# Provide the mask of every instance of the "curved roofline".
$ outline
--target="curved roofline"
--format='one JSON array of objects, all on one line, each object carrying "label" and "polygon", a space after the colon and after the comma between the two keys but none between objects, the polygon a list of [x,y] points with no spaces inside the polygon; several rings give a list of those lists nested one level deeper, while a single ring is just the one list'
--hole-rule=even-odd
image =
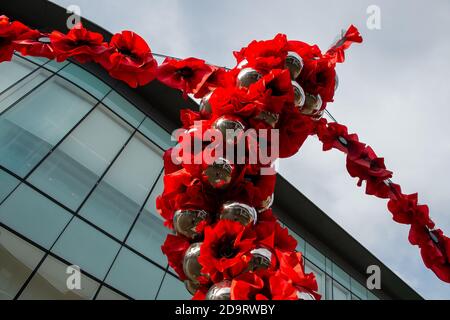
[{"label": "curved roofline", "polygon": [[[281,219],[285,222],[289,222],[289,227],[298,233],[308,235],[308,240],[313,239],[319,249],[339,263],[347,264],[360,275],[366,274],[366,268],[370,265],[377,265],[381,267],[382,281],[382,289],[390,298],[418,300],[423,298],[383,263],[299,191],[282,176],[278,174],[274,208],[279,210]],[[197,103],[190,99],[184,100],[181,93],[177,90],[169,88],[156,81],[137,89],[131,89],[125,84],[112,79],[102,68],[95,64],[87,64],[82,66],[97,76],[131,101],[142,111],[151,117],[170,133],[179,127],[179,112],[181,108],[199,109]],[[3,1],[0,5],[0,14],[4,14],[15,20],[18,20],[34,28],[48,32],[55,30],[63,31],[67,30],[66,24],[67,14],[65,9],[47,0],[16,0],[12,1]],[[93,31],[101,33],[108,42],[112,35],[109,31],[86,19],[82,18],[84,26]]]}]

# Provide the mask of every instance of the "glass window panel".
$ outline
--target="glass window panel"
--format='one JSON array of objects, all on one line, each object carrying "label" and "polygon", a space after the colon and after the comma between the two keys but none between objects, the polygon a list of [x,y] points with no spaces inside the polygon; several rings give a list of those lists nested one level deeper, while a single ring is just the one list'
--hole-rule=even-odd
[{"label": "glass window panel", "polygon": [[17,179],[6,172],[0,169],[0,203],[10,194],[19,183]]},{"label": "glass window panel", "polygon": [[325,270],[327,274],[332,275],[332,270],[333,262],[328,258],[326,258],[326,270]]},{"label": "glass window panel", "polygon": [[19,57],[14,56],[11,62],[4,62],[0,64],[0,74],[4,76],[0,76],[0,93],[18,81],[37,68],[38,67],[34,64]]},{"label": "glass window panel", "polygon": [[353,294],[351,294],[351,300],[361,300],[359,297]]},{"label": "glass window panel", "polygon": [[30,177],[29,181],[71,209],[76,210],[97,182],[100,177],[131,135],[131,128],[122,120],[104,107],[100,105],[83,121],[43,163]]},{"label": "glass window panel", "polygon": [[60,261],[50,256],[49,256],[40,267],[18,299],[21,300],[89,300],[93,298],[99,286],[99,283],[88,277],[82,274],[80,276],[80,289],[69,289],[67,285],[68,279],[73,273],[73,271],[66,269],[69,267]]},{"label": "glass window panel", "polygon": [[306,257],[317,266],[323,270],[325,270],[325,256],[321,253],[318,250],[308,243],[306,243],[305,254]]},{"label": "glass window panel", "polygon": [[105,300],[109,301],[116,300],[128,300],[127,298],[104,286],[100,289],[100,290],[96,298],[96,300]]},{"label": "glass window panel", "polygon": [[366,300],[367,298],[367,291],[365,287],[354,279],[352,277],[351,280],[351,291],[361,299]]},{"label": "glass window panel", "polygon": [[83,88],[89,92],[99,100],[103,99],[110,90],[111,88],[102,81],[87,71],[78,66],[74,64],[70,64],[58,73],[60,75],[69,80],[79,85]]},{"label": "glass window panel", "polygon": [[124,239],[141,208],[159,174],[162,169],[162,156],[159,150],[141,134],[137,134],[132,139],[110,169],[92,195],[88,200],[81,210],[80,214],[121,240]]},{"label": "glass window panel", "polygon": [[57,72],[62,69],[70,63],[67,61],[61,62],[57,62],[54,60],[52,60],[50,61],[44,65],[42,66],[45,68],[51,71],[56,73]]},{"label": "glass window panel", "polygon": [[333,300],[351,300],[351,295],[349,291],[335,281],[333,281]]},{"label": "glass window panel", "polygon": [[367,290],[368,296],[368,300],[380,300],[374,293],[369,290]]},{"label": "glass window panel", "polygon": [[345,271],[335,264],[333,264],[333,278],[335,279],[342,285],[348,289],[350,289],[350,277]]},{"label": "glass window panel", "polygon": [[174,146],[177,142],[171,141],[171,134],[170,134],[152,120],[150,118],[146,118],[145,120],[139,128],[140,131],[151,140],[161,147],[164,151]]},{"label": "glass window panel", "polygon": [[313,272],[316,277],[317,285],[318,283],[318,293],[324,297],[325,297],[326,289],[326,277],[325,273],[316,266],[309,261],[310,260],[305,259],[305,265],[304,270],[305,268],[305,273],[309,273]]},{"label": "glass window panel", "polygon": [[183,282],[169,274],[166,274],[159,293],[157,299],[158,300],[190,300],[192,297],[186,289]]},{"label": "glass window panel", "polygon": [[45,70],[41,69],[32,73],[9,89],[0,95],[0,112],[2,112],[14,104],[14,103],[27,94],[32,90],[44,82],[47,78],[51,76],[51,73]]},{"label": "glass window panel", "polygon": [[326,289],[325,290],[325,296],[322,297],[322,300],[331,300],[333,299],[332,290],[332,285],[333,281],[331,277],[328,275],[326,275],[325,282]]},{"label": "glass window panel", "polygon": [[289,228],[288,227],[289,233],[289,234],[293,236],[297,241],[297,245],[296,250],[302,253],[303,254],[305,254],[305,246],[306,244],[304,239],[298,235],[293,231]]},{"label": "glass window panel", "polygon": [[0,208],[0,221],[33,241],[46,248],[49,249],[71,219],[72,215],[54,203],[27,186],[22,184],[3,204]]},{"label": "glass window panel", "polygon": [[81,119],[95,104],[95,100],[62,78],[55,77],[49,80],[2,115],[0,119],[0,164],[23,177],[50,151],[52,147],[62,139]]},{"label": "glass window panel", "polygon": [[143,120],[145,116],[143,113],[119,94],[113,90],[103,101],[104,103],[132,125],[136,128],[140,125]]},{"label": "glass window panel", "polygon": [[149,262],[128,250],[128,249],[123,248],[120,253],[109,274],[106,280],[108,284],[135,299],[142,300],[151,300],[155,299],[159,287],[164,274],[164,271],[158,268]]},{"label": "glass window panel", "polygon": [[0,227],[0,300],[9,300],[13,299],[45,254],[40,250],[14,235],[8,231]]},{"label": "glass window panel", "polygon": [[40,66],[41,66],[49,62],[49,59],[41,57],[25,56],[21,55],[20,53],[16,52],[16,56],[23,59],[31,62]]},{"label": "glass window panel", "polygon": [[162,193],[163,189],[163,178],[161,177],[158,181],[144,209],[141,213],[127,241],[127,244],[157,263],[163,266],[167,264],[167,260],[161,251],[161,246],[170,231],[163,226],[163,220],[157,212],[156,209],[156,197]]},{"label": "glass window panel", "polygon": [[82,270],[100,279],[103,279],[112,263],[120,247],[118,243],[79,219],[74,219],[69,225],[55,245],[52,251],[56,254],[73,264],[80,266]]}]

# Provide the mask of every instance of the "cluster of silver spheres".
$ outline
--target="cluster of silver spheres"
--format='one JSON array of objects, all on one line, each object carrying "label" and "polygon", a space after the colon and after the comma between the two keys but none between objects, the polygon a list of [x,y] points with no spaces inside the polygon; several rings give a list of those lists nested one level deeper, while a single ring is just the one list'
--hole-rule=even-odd
[{"label": "cluster of silver spheres", "polygon": [[[225,202],[215,215],[204,210],[191,209],[179,210],[175,212],[173,220],[175,232],[195,242],[186,251],[183,261],[183,270],[187,278],[185,285],[187,290],[194,295],[201,286],[199,280],[200,276],[208,280],[208,275],[202,274],[202,267],[198,260],[200,255],[200,249],[202,245],[202,233],[197,229],[202,222],[209,224],[215,220],[229,220],[238,222],[244,226],[255,225],[258,220],[258,214],[270,209],[275,197],[271,195],[256,208],[250,206],[244,203],[233,201]],[[285,61],[285,67],[290,73],[294,94],[294,103],[301,113],[319,119],[324,112],[320,112],[323,102],[320,95],[307,94],[296,80],[300,75],[304,66],[303,60],[297,53],[289,51]],[[203,175],[213,188],[220,190],[230,187],[236,168],[231,162],[224,158],[220,158],[203,170]],[[247,127],[238,116],[226,115],[219,118],[212,124],[212,128],[220,131],[227,144],[235,144],[236,136],[229,136],[229,132],[244,131]],[[272,251],[264,247],[257,247],[250,252],[251,257],[247,271],[270,268],[274,260]],[[262,74],[253,68],[247,67],[248,61],[243,59],[237,67],[240,71],[237,77],[237,88],[248,88],[262,78]],[[206,295],[206,300],[231,300],[231,281],[225,280],[211,286]],[[256,117],[275,128],[279,120],[279,115],[264,110]],[[206,117],[211,115],[212,111],[210,100],[214,92],[213,90],[200,101],[200,114]],[[298,287],[298,298],[305,300],[315,300],[314,296],[307,290]],[[336,77],[336,89],[338,80]]]},{"label": "cluster of silver spheres", "polygon": [[[186,288],[192,295],[200,288],[199,278],[204,276],[207,280],[207,276],[201,273],[202,267],[198,260],[200,255],[201,242],[202,236],[196,229],[202,221],[211,222],[213,218],[211,214],[203,210],[186,209],[176,211],[173,219],[174,227],[176,233],[196,242],[191,245],[185,253],[183,260],[183,270],[188,280],[185,281]],[[258,217],[258,211],[270,209],[273,199],[273,195],[261,204],[261,208],[257,211],[256,209],[246,204],[232,201],[224,203],[217,215],[217,219],[235,221],[245,226],[256,224]],[[273,254],[269,249],[262,247],[257,247],[250,252],[251,258],[248,269],[250,271],[268,268],[271,266]],[[230,282],[226,281],[212,286],[205,297],[209,300],[226,300],[230,299]]]}]

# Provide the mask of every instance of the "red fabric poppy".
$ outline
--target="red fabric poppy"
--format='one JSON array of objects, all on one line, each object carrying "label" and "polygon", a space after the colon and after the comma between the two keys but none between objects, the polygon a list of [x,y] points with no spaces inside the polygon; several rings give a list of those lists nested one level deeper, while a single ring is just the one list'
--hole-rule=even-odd
[{"label": "red fabric poppy", "polygon": [[352,24],[341,39],[327,51],[326,55],[327,55],[332,63],[341,63],[345,61],[345,50],[349,48],[353,43],[362,43],[363,40],[357,28]]},{"label": "red fabric poppy", "polygon": [[14,40],[15,49],[25,56],[43,57],[51,60],[55,59],[55,53],[52,45],[49,40],[49,34],[44,34],[36,30],[33,30],[29,32],[28,31],[26,39],[18,40]]},{"label": "red fabric poppy", "polygon": [[[343,143],[338,140],[340,136],[346,140],[347,140],[349,135],[347,127],[343,125],[336,123],[327,123],[326,119],[322,119],[317,122],[316,127],[316,131],[319,139],[323,144],[323,151],[327,151],[334,148],[346,153],[348,152],[347,147]],[[358,141],[356,136],[353,140],[354,141]]]},{"label": "red fabric poppy", "polygon": [[283,34],[277,34],[274,39],[262,41],[252,41],[246,48],[242,48],[239,52],[234,52],[234,56],[236,57],[238,64],[245,58],[248,62],[247,66],[262,71],[268,72],[273,69],[283,69],[288,47],[287,37]]},{"label": "red fabric poppy", "polygon": [[0,16],[0,63],[6,61],[11,61],[13,55],[15,50],[16,46],[14,42],[18,40],[26,39],[32,31],[30,28],[19,22],[15,21],[11,23],[8,17],[4,16]]},{"label": "red fabric poppy", "polygon": [[291,252],[295,250],[297,246],[297,242],[295,238],[290,235],[288,229],[283,227],[276,221],[260,221],[255,227],[255,231],[257,235],[258,243],[264,246],[273,250],[277,249],[281,251]]},{"label": "red fabric poppy", "polygon": [[164,171],[166,175],[171,174],[178,171],[182,169],[182,168],[181,164],[175,163],[174,163],[172,154],[174,150],[174,148],[171,148],[164,152],[163,158],[164,166]]},{"label": "red fabric poppy", "polygon": [[246,272],[233,279],[231,286],[231,300],[268,300],[267,293],[263,292],[265,285],[265,280],[261,277],[259,272]]},{"label": "red fabric poppy", "polygon": [[393,214],[393,220],[399,223],[406,224],[411,224],[415,223],[420,225],[429,227],[430,229],[434,228],[434,224],[431,220],[429,216],[429,209],[427,205],[418,205],[418,193],[408,195],[403,195],[397,200],[390,200],[388,203],[388,207],[389,211]]},{"label": "red fabric poppy", "polygon": [[251,257],[249,252],[255,248],[255,235],[251,228],[245,227],[238,222],[227,220],[221,220],[214,226],[209,226],[205,228],[204,235],[204,241],[201,247],[199,262],[202,266],[202,274],[209,274],[212,281],[217,282],[227,279],[231,279],[243,272],[247,267]]},{"label": "red fabric poppy", "polygon": [[161,248],[162,252],[167,256],[169,265],[174,269],[180,278],[180,280],[187,280],[186,276],[183,270],[183,260],[185,252],[189,248],[190,244],[186,238],[173,235],[169,234]]},{"label": "red fabric poppy", "polygon": [[287,158],[296,154],[308,137],[308,136],[313,134],[315,130],[315,125],[313,120],[309,117],[301,114],[298,108],[286,107],[282,113],[278,124],[279,130],[279,154],[280,158]]},{"label": "red fabric poppy", "polygon": [[157,79],[162,83],[168,86],[182,91],[186,99],[187,95],[192,93],[195,94],[199,91],[208,79],[214,72],[216,68],[207,64],[202,60],[194,58],[189,58],[182,60],[178,60],[170,58],[166,58],[162,65],[159,66],[157,70]]},{"label": "red fabric poppy", "polygon": [[209,212],[215,212],[217,203],[217,201],[211,193],[205,191],[202,184],[199,180],[194,178],[184,169],[172,173],[164,176],[164,184],[165,186],[163,194],[156,199],[156,207],[161,216],[166,219],[165,224],[168,228],[173,228],[173,216],[175,211],[181,209],[203,209]]},{"label": "red fabric poppy", "polygon": [[73,58],[82,63],[86,63],[92,61],[97,61],[101,55],[110,50],[104,40],[102,35],[98,33],[89,31],[83,27],[81,23],[79,23],[66,34],[56,31],[52,32],[50,36],[51,42],[58,60],[56,61],[60,62],[64,61],[68,58]]},{"label": "red fabric poppy", "polygon": [[362,186],[362,181],[366,180],[366,194],[373,195],[383,198],[388,198],[391,191],[390,187],[384,182],[392,177],[392,172],[386,169],[383,158],[378,158],[372,148],[361,143],[354,143],[349,146],[349,152],[347,158],[347,170],[351,176],[359,178],[358,186]]},{"label": "red fabric poppy", "polygon": [[195,93],[194,97],[198,99],[202,98],[209,93],[217,88],[222,87],[231,87],[235,85],[236,81],[235,71],[228,71],[222,68],[215,68],[214,72],[210,75],[204,83],[198,88],[196,93]]},{"label": "red fabric poppy", "polygon": [[156,75],[157,63],[152,54],[150,48],[143,38],[131,31],[124,31],[113,36],[109,45],[111,49],[101,56],[100,62],[104,68],[108,70],[110,75],[115,78],[124,81],[130,86],[134,88],[148,84],[155,79]]}]

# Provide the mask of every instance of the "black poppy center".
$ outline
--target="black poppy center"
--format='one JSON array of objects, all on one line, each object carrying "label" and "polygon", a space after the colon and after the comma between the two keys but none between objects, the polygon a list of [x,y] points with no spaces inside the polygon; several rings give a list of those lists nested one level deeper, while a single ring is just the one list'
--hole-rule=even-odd
[{"label": "black poppy center", "polygon": [[180,76],[184,78],[191,78],[194,74],[193,70],[191,68],[185,67],[183,68],[182,68],[177,71]]},{"label": "black poppy center", "polygon": [[218,259],[219,258],[225,258],[229,259],[234,257],[238,253],[238,249],[237,251],[235,247],[234,249],[233,242],[234,242],[232,238],[225,237],[225,238],[219,240],[216,246],[216,251]]},{"label": "black poppy center", "polygon": [[0,46],[5,45],[9,42],[8,41],[5,37],[0,37]]},{"label": "black poppy center", "polygon": [[73,44],[76,46],[90,46],[91,44],[88,40],[82,39],[78,40]]},{"label": "black poppy center", "polygon": [[272,81],[267,85],[267,89],[270,89],[272,92],[272,96],[282,96],[286,93],[285,92],[281,90],[279,86],[278,87],[274,81]]},{"label": "black poppy center", "polygon": [[119,48],[118,51],[123,55],[130,57],[132,59],[138,59],[137,55],[130,49],[128,48]]}]

